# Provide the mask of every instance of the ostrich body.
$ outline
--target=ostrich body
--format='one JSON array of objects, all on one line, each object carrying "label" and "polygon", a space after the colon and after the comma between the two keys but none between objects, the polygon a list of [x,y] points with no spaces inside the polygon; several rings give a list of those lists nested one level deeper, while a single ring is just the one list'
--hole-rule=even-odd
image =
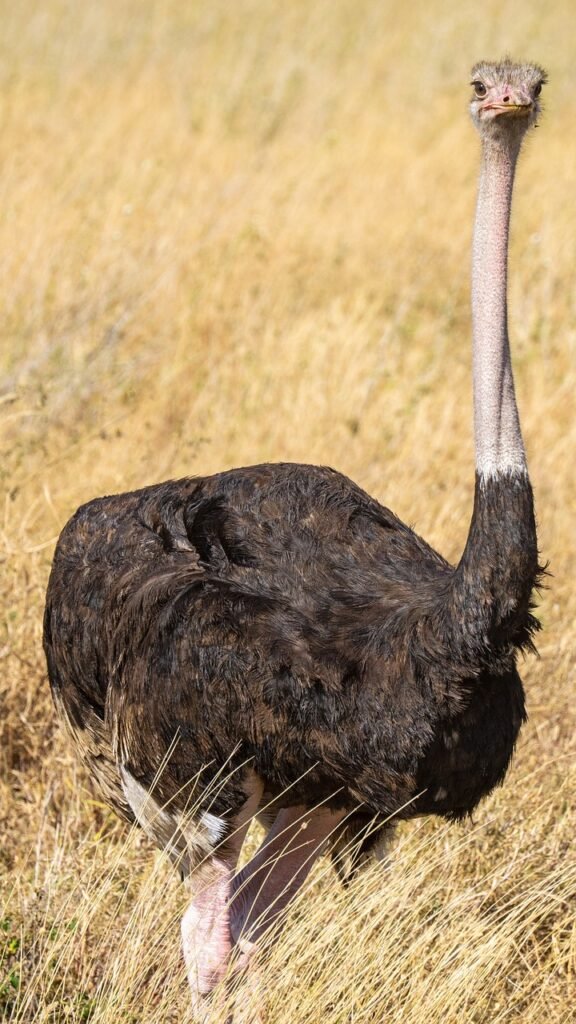
[{"label": "ostrich body", "polygon": [[[539,67],[505,62],[474,67],[471,115],[481,135],[483,155],[474,236],[472,305],[476,481],[473,513],[464,553],[454,568],[389,511],[345,477],[329,469],[297,464],[267,464],[155,485],[133,493],[97,499],[80,508],[60,536],[49,583],[45,619],[45,647],[54,699],[81,755],[109,802],[128,820],[136,819],[187,875],[194,869],[196,892],[182,923],[183,945],[195,1008],[201,1018],[209,993],[225,975],[231,958],[247,967],[259,935],[277,919],[323,848],[338,849],[373,820],[388,833],[391,821],[430,813],[454,820],[466,815],[504,778],[525,713],[523,689],[515,661],[537,627],[529,605],[539,572],[532,496],[515,399],[507,329],[506,298],[508,230],[514,169],[524,133],[536,120],[544,74]],[[252,861],[235,875],[237,859],[250,819],[263,810],[269,833]],[[377,841],[378,829],[359,844],[363,854]]]}]

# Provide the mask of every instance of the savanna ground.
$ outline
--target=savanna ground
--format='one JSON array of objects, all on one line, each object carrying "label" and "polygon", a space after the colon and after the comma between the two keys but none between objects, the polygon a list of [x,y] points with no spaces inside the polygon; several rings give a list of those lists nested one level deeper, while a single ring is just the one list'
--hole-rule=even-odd
[{"label": "savanna ground", "polygon": [[101,0],[1,3],[0,391],[2,516],[0,536],[0,1013],[15,1024],[163,1024],[191,1021],[176,924],[187,897],[164,859],[141,834],[129,833],[91,790],[54,718],[40,646],[43,599],[55,537],[74,508],[92,496],[266,459],[334,464],[390,506],[451,559],[457,559],[466,537],[473,490],[467,273],[479,145],[466,116],[469,67],[476,58],[509,52],[543,62],[550,71],[545,114],[521,161],[514,214],[510,314],[518,393],[537,502],[541,549],[552,573],[541,599],[540,657],[524,663],[530,717],[505,786],[460,827],[428,821],[402,828],[389,869],[370,868],[347,893],[321,860],[266,968],[269,1024],[501,1024],[561,1024],[576,1019],[575,655],[576,249],[576,72],[572,53],[576,17],[572,2],[396,3],[373,0],[189,0]]}]

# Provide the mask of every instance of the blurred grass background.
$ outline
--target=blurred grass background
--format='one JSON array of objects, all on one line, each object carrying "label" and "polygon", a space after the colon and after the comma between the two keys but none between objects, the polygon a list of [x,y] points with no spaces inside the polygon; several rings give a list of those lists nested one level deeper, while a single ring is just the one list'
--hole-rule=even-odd
[{"label": "blurred grass background", "polygon": [[541,658],[524,663],[530,715],[507,785],[482,805],[473,824],[449,828],[429,821],[403,829],[390,868],[369,870],[350,893],[342,893],[325,863],[315,873],[266,969],[268,1020],[276,1024],[565,1022],[576,1020],[575,711],[575,559],[576,212],[576,74],[573,51],[576,16],[572,2],[394,3],[389,0],[210,0],[99,0],[90,4],[1,0],[0,5],[0,487],[0,1016],[19,1024],[77,1022],[157,1024],[190,1020],[176,921],[186,899],[169,868],[140,835],[130,835],[95,798],[54,720],[40,645],[43,598],[54,540],[69,515],[86,499],[164,479],[266,460],[298,460],[332,464],[375,494],[451,559],[457,559],[466,537],[473,490],[470,377],[469,256],[479,145],[466,114],[469,68],[475,60],[509,54],[543,63],[550,72],[542,121],[521,159],[513,217],[510,321],[519,400],[537,503],[541,548],[553,574],[541,602]]}]

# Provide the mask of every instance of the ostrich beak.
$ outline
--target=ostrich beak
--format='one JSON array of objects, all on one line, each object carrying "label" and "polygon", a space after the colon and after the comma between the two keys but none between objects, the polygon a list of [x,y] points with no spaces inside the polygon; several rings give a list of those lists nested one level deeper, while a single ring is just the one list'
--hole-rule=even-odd
[{"label": "ostrich beak", "polygon": [[517,116],[529,116],[533,108],[533,102],[528,103],[498,103],[490,104],[486,109],[490,109],[494,112],[494,116],[497,116],[511,114]]}]

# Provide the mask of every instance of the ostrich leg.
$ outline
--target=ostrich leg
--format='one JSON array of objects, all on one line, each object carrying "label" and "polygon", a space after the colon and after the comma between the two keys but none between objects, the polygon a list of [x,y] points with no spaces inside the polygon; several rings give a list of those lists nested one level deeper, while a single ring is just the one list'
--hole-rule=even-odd
[{"label": "ostrich leg", "polygon": [[194,897],[183,917],[181,926],[183,951],[191,994],[194,1020],[201,1024],[209,1019],[216,1009],[213,1000],[209,998],[222,981],[227,971],[233,946],[230,928],[230,906],[234,868],[231,857],[213,858],[194,874],[195,885],[201,884],[202,888]]},{"label": "ostrich leg", "polygon": [[[231,928],[231,907],[233,895],[233,878],[239,854],[251,821],[257,810],[262,794],[263,786],[258,782],[234,823],[235,828],[226,842],[194,871],[192,881],[196,893],[183,917],[181,927],[183,952],[191,994],[194,1018],[201,1024],[215,1014],[216,1007],[210,997],[223,980],[228,970],[234,945]],[[220,996],[224,999],[226,994],[221,991]]]},{"label": "ostrich leg", "polygon": [[281,925],[283,913],[305,880],[316,859],[322,852],[325,844],[346,815],[346,811],[333,812],[324,807],[308,809],[301,805],[280,811],[265,839],[256,854],[234,878],[231,928],[234,941],[241,950],[244,963],[248,962],[260,937],[273,925]]},{"label": "ostrich leg", "polygon": [[[325,808],[307,809],[303,807],[294,807],[280,811],[263,843],[251,861],[234,876],[234,866],[250,821],[250,817],[236,830],[233,843],[228,845],[225,852],[207,862],[201,871],[204,886],[189,906],[182,921],[182,940],[195,1017],[199,1022],[208,1021],[223,1006],[227,996],[222,987],[215,1005],[211,995],[224,979],[232,962],[234,975],[239,970],[246,971],[242,984],[242,994],[254,989],[256,978],[251,962],[258,940],[269,927],[281,924],[282,914],[304,881],[327,840],[345,816],[345,811],[334,813]],[[250,1024],[257,1024],[260,1018],[258,1008],[254,1007],[249,1018]]]}]

